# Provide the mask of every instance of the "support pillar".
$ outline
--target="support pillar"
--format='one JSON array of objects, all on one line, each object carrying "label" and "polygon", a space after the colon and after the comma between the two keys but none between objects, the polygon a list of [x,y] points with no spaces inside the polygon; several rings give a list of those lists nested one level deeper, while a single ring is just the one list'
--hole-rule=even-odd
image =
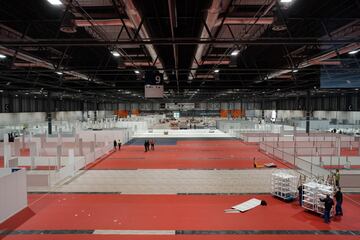
[{"label": "support pillar", "polygon": [[310,90],[307,91],[306,100],[306,132],[309,136],[310,132]]},{"label": "support pillar", "polygon": [[98,105],[97,101],[95,101],[94,106],[94,122],[98,121],[97,120],[97,115]]},{"label": "support pillar", "polygon": [[48,128],[48,134],[51,135],[52,133],[52,116],[51,112],[48,112],[47,114]]},{"label": "support pillar", "polygon": [[48,92],[47,103],[47,111],[46,115],[47,114],[48,130],[48,134],[51,135],[52,133],[52,121],[51,104],[51,94],[52,93]]}]

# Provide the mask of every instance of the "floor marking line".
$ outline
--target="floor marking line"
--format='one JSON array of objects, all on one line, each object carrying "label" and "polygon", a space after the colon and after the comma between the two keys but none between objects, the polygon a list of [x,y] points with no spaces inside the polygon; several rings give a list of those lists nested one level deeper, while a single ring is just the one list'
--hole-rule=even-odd
[{"label": "floor marking line", "polygon": [[97,235],[345,235],[360,236],[360,230],[0,230],[0,236],[9,235],[67,235],[65,234],[74,235],[88,235],[92,234]]},{"label": "floor marking line", "polygon": [[102,235],[143,235],[175,235],[176,230],[95,230],[93,234]]}]

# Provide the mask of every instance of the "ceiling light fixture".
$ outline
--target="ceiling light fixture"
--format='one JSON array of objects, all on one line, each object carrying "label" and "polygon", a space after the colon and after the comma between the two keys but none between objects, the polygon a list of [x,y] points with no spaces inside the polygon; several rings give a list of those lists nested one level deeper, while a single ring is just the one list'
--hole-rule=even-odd
[{"label": "ceiling light fixture", "polygon": [[138,70],[134,70],[135,74],[140,74],[140,71]]},{"label": "ceiling light fixture", "polygon": [[6,57],[6,55],[0,54],[0,59],[5,59]]},{"label": "ceiling light fixture", "polygon": [[62,3],[60,0],[47,0],[49,3],[55,6],[59,6],[63,4]]},{"label": "ceiling light fixture", "polygon": [[296,69],[295,69],[291,72],[296,73],[300,70]]},{"label": "ceiling light fixture", "polygon": [[65,33],[76,33],[77,31],[77,27],[75,23],[75,17],[73,13],[69,11],[66,11],[64,14],[62,22],[60,28],[61,31]]},{"label": "ceiling light fixture", "polygon": [[231,52],[231,56],[237,56],[240,52],[240,50],[236,49]]},{"label": "ceiling light fixture", "polygon": [[360,49],[355,50],[351,51],[347,54],[353,55],[358,54],[356,53],[360,52]]},{"label": "ceiling light fixture", "polygon": [[293,1],[291,0],[282,0],[279,2],[284,3],[289,3]]},{"label": "ceiling light fixture", "polygon": [[215,73],[219,73],[220,70],[219,69],[215,69],[214,71]]},{"label": "ceiling light fixture", "polygon": [[54,72],[59,75],[63,75],[63,73],[59,71]]},{"label": "ceiling light fixture", "polygon": [[115,50],[112,50],[111,53],[114,57],[120,57],[120,53]]}]

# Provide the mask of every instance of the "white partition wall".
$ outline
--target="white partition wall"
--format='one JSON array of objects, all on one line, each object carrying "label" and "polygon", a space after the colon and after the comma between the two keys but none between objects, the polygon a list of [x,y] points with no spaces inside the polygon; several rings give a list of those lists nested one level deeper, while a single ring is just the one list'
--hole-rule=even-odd
[{"label": "white partition wall", "polygon": [[0,169],[0,223],[4,221],[15,214],[23,209],[27,206],[27,201],[26,178],[26,173],[24,169],[18,170],[14,172],[9,168]]}]

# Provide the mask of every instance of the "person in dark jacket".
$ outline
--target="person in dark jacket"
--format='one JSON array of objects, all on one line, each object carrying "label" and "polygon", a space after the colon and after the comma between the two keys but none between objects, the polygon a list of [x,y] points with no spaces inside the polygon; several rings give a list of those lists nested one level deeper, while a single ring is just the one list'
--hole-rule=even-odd
[{"label": "person in dark jacket", "polygon": [[115,139],[113,143],[114,145],[114,150],[118,149],[117,148],[117,141]]},{"label": "person in dark jacket", "polygon": [[120,152],[122,144],[122,143],[120,139],[118,141],[118,149]]},{"label": "person in dark jacket", "polygon": [[336,169],[335,176],[335,182],[337,187],[339,187],[340,179],[340,174],[339,169]]},{"label": "person in dark jacket", "polygon": [[298,195],[299,205],[302,206],[302,198],[303,190],[303,186],[301,183],[298,188]]},{"label": "person in dark jacket", "polygon": [[340,186],[335,194],[336,204],[335,208],[336,212],[336,216],[342,216],[343,214],[342,209],[343,195],[341,191],[341,190]]},{"label": "person in dark jacket", "polygon": [[324,208],[325,206],[324,213],[324,221],[325,223],[329,223],[330,221],[330,213],[332,208],[334,204],[334,202],[332,198],[330,198],[330,195],[327,195],[326,198],[320,199],[321,202],[324,202]]},{"label": "person in dark jacket", "polygon": [[145,140],[144,144],[145,152],[149,151],[148,150],[148,143],[149,145],[148,140]]},{"label": "person in dark jacket", "polygon": [[155,149],[154,145],[155,147],[155,143],[154,139],[151,139],[150,142],[151,146],[151,150],[154,151]]}]

